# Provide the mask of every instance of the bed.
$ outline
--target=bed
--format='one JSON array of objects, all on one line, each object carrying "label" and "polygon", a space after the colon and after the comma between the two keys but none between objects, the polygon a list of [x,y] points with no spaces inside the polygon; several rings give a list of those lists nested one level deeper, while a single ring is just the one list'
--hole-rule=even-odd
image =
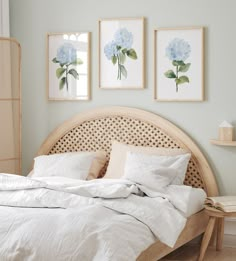
[{"label": "bed", "polygon": [[[218,188],[212,171],[206,159],[201,151],[191,138],[185,134],[182,130],[163,118],[155,114],[143,110],[126,107],[115,107],[110,107],[100,108],[82,113],[65,122],[52,132],[41,146],[37,154],[37,156],[79,151],[95,151],[102,150],[106,152],[106,163],[100,173],[100,177],[104,176],[108,164],[111,150],[112,141],[115,140],[126,144],[138,146],[157,147],[169,148],[173,149],[180,148],[187,150],[191,153],[191,158],[189,162],[184,182],[184,184],[196,188],[202,188],[208,196],[214,196],[218,195]],[[182,245],[203,234],[207,226],[208,218],[202,210],[187,219],[187,222],[177,241],[173,247],[170,247],[160,241],[154,242],[141,252],[137,258],[138,261],[158,260]]]}]

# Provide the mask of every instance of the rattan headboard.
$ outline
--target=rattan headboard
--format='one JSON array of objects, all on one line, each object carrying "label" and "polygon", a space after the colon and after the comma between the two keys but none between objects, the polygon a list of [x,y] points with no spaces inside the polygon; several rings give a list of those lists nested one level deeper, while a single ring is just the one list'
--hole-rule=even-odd
[{"label": "rattan headboard", "polygon": [[[88,151],[105,150],[107,153],[107,162],[108,163],[111,147],[112,140],[116,140],[128,144],[143,146],[174,148],[182,148],[190,151],[192,155],[185,178],[185,184],[195,187],[200,187],[204,189],[209,196],[218,195],[218,188],[214,176],[210,167],[201,151],[196,145],[184,132],[168,121],[157,115],[143,110],[126,107],[107,107],[93,110],[80,114],[65,122],[50,134],[40,148],[37,155],[69,152],[76,151]],[[103,171],[105,172],[107,164]]]}]

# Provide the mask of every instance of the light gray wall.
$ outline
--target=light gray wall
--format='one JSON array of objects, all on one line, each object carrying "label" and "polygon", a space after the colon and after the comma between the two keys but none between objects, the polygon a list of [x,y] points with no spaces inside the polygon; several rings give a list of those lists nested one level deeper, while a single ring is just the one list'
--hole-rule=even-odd
[{"label": "light gray wall", "polygon": [[9,24],[9,0],[0,0],[0,36],[5,37],[9,37],[10,33],[9,32],[10,27]]},{"label": "light gray wall", "polygon": [[[30,169],[34,155],[45,138],[58,124],[82,111],[99,106],[110,105],[131,106],[147,110],[158,114],[168,119],[188,133],[202,149],[209,161],[214,171],[222,194],[236,194],[236,147],[220,147],[211,145],[208,140],[217,136],[218,126],[223,120],[228,120],[236,126],[235,102],[236,98],[236,32],[235,28],[236,20],[236,0],[230,0],[130,0],[46,0],[10,0],[10,23],[11,36],[18,39],[22,47],[22,69],[23,143],[23,173],[26,174]],[[205,76],[206,102],[165,102],[157,103],[153,98],[153,29],[159,27],[182,27],[185,26],[206,26],[205,39]],[[133,91],[129,90],[98,90],[98,18],[138,17],[146,16],[146,38],[147,76],[146,89]],[[66,32],[68,31],[92,31],[92,100],[88,102],[49,102],[46,97],[46,32]]]}]

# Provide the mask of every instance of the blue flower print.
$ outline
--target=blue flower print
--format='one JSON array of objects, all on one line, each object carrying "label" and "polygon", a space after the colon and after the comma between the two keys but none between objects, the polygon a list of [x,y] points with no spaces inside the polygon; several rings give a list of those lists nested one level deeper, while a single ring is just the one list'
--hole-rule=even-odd
[{"label": "blue flower print", "polygon": [[69,43],[66,43],[64,44],[58,48],[57,53],[57,54],[56,58],[59,63],[62,64],[72,63],[72,62],[76,61],[77,56],[76,54],[76,50],[73,45]]},{"label": "blue flower print", "polygon": [[184,61],[189,57],[191,50],[191,48],[188,42],[184,41],[183,39],[175,38],[169,44],[166,49],[166,56],[172,61],[176,60],[177,61]]},{"label": "blue flower print", "polygon": [[116,31],[114,35],[114,40],[108,43],[104,46],[104,53],[107,58],[107,59],[112,61],[113,65],[117,64],[118,68],[117,80],[121,80],[123,75],[126,79],[128,74],[127,70],[124,65],[126,60],[126,56],[134,60],[138,59],[136,52],[132,47],[133,43],[133,34],[130,32],[125,28],[121,28]]},{"label": "blue flower print", "polygon": [[114,37],[115,39],[116,44],[121,47],[123,48],[130,49],[132,47],[133,41],[133,36],[131,32],[130,32],[125,28],[120,28],[122,29],[117,30]]},{"label": "blue flower print", "polygon": [[105,45],[104,50],[104,52],[108,60],[111,60],[112,56],[116,56],[118,55],[118,51],[116,42],[114,41],[111,42]]},{"label": "blue flower print", "polygon": [[185,63],[185,62],[190,56],[191,51],[191,47],[189,43],[183,39],[178,38],[174,38],[168,45],[166,48],[166,55],[172,63],[172,64],[175,68],[175,71],[171,70],[166,71],[164,74],[167,78],[175,80],[176,92],[178,92],[180,84],[189,83],[189,79],[190,78],[185,75],[179,75],[180,73],[184,73],[188,71],[191,65],[191,63]]},{"label": "blue flower print", "polygon": [[56,74],[57,78],[60,80],[59,83],[59,89],[62,90],[65,85],[68,92],[68,76],[71,75],[75,80],[79,80],[79,75],[78,73],[73,67],[77,65],[83,64],[83,61],[79,58],[77,56],[77,52],[75,47],[70,43],[65,43],[57,49],[57,53],[55,59],[54,57],[52,61],[53,63],[57,63],[60,65],[58,69],[57,67]]}]

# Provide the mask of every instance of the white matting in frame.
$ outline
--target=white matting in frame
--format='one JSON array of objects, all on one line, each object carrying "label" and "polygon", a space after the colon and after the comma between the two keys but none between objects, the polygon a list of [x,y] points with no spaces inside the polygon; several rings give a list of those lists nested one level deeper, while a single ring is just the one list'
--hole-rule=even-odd
[{"label": "white matting in frame", "polygon": [[204,97],[204,41],[204,32],[203,27],[193,27],[191,28],[165,28],[154,30],[154,36],[155,64],[154,68],[155,85],[154,96],[156,100],[161,101],[202,101]]},{"label": "white matting in frame", "polygon": [[105,19],[99,21],[99,88],[116,89],[139,89],[144,88],[144,18],[123,18],[121,19]]},{"label": "white matting in frame", "polygon": [[49,100],[90,100],[90,32],[75,32],[73,33],[52,33],[47,35],[48,57],[47,65],[48,80],[47,84],[48,90],[48,96]]}]

